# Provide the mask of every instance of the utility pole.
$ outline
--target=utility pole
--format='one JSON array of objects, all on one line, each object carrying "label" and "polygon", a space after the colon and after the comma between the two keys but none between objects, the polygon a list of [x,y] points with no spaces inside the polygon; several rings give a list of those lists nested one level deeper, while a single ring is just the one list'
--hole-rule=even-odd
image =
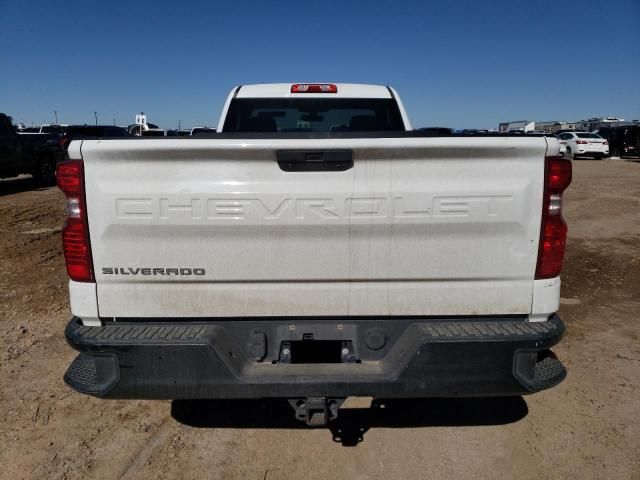
[{"label": "utility pole", "polygon": [[94,111],[95,123],[96,127],[98,125],[98,121],[97,112]]},{"label": "utility pole", "polygon": [[181,130],[181,122],[179,119],[178,126],[178,130]]},{"label": "utility pole", "polygon": [[58,123],[57,110],[55,110],[53,111],[55,119],[55,124],[57,125]]},{"label": "utility pole", "polygon": [[116,126],[116,120],[117,119],[113,118],[113,125]]}]

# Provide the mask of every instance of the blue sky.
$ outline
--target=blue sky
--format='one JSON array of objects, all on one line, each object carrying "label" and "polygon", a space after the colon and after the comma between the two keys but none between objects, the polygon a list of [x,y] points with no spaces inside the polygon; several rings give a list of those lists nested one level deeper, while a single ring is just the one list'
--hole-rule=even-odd
[{"label": "blue sky", "polygon": [[237,83],[330,81],[391,84],[400,92],[415,126],[492,127],[507,120],[575,120],[591,116],[614,115],[630,120],[640,118],[640,0],[592,1],[424,1],[408,2],[302,1],[277,2],[170,1],[0,1],[0,109],[20,122],[52,122],[55,109],[61,123],[93,123],[93,112],[97,110],[100,123],[133,124],[135,112],[144,111],[151,121],[165,127],[215,125],[227,92]]}]

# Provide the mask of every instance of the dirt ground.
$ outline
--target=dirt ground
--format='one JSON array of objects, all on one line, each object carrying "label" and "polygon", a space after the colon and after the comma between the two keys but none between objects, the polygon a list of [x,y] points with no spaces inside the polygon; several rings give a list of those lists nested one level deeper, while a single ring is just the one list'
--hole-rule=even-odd
[{"label": "dirt ground", "polygon": [[565,214],[571,229],[563,278],[561,314],[568,326],[564,340],[554,350],[568,367],[568,378],[559,387],[528,397],[489,399],[395,401],[367,410],[358,398],[330,428],[306,429],[294,421],[288,406],[280,402],[232,402],[104,401],[74,393],[62,381],[62,375],[75,354],[65,343],[63,329],[70,316],[59,234],[63,218],[61,194],[54,188],[36,190],[29,178],[0,182],[0,424],[0,478],[14,480],[24,478],[222,478],[263,479],[316,478],[382,479],[399,478],[640,479],[640,209],[640,162],[625,160],[574,161],[574,181],[566,195]]}]

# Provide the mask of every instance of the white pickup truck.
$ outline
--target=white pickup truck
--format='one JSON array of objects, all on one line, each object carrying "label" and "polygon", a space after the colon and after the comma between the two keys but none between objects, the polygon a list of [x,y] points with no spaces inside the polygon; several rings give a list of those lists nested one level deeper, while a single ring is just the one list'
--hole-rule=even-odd
[{"label": "white pickup truck", "polygon": [[281,397],[293,404],[295,416],[313,426],[334,419],[343,400],[348,396],[401,397],[514,395],[535,392],[558,384],[567,371],[549,349],[563,334],[564,326],[558,315],[561,270],[567,230],[561,211],[561,195],[571,180],[571,162],[559,156],[559,141],[544,136],[491,134],[433,136],[430,132],[413,131],[403,105],[392,87],[350,84],[268,84],[233,88],[224,106],[217,132],[197,137],[139,138],[73,141],[69,148],[70,161],[59,164],[56,180],[66,196],[67,221],[62,234],[70,285],[72,319],[65,332],[69,344],[80,352],[64,377],[75,390],[100,397],[176,399]]}]

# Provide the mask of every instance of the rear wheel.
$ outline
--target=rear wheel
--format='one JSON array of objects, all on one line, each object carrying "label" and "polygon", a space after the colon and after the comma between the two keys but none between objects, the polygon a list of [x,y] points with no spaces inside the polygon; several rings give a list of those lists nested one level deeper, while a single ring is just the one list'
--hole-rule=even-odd
[{"label": "rear wheel", "polygon": [[56,167],[56,162],[54,156],[44,155],[39,160],[37,165],[36,170],[33,174],[34,178],[39,185],[44,186],[51,186],[55,185],[56,181],[55,173]]}]

